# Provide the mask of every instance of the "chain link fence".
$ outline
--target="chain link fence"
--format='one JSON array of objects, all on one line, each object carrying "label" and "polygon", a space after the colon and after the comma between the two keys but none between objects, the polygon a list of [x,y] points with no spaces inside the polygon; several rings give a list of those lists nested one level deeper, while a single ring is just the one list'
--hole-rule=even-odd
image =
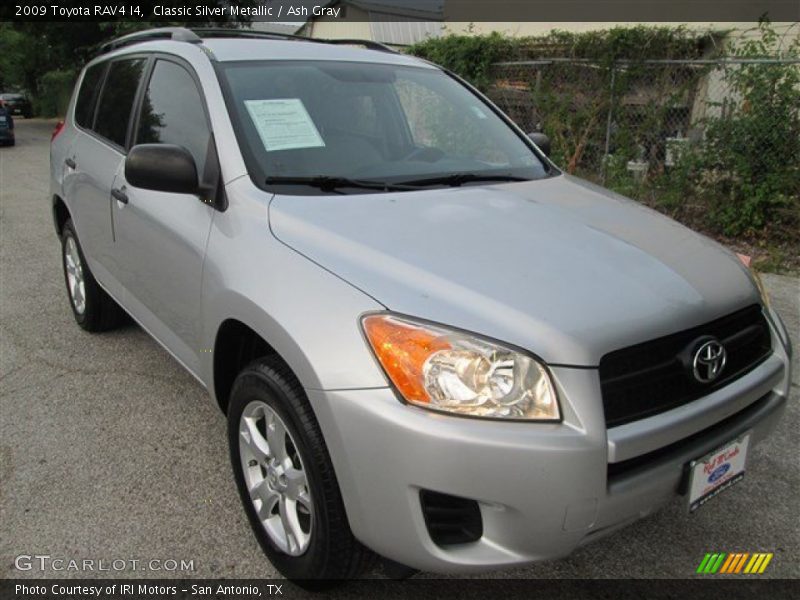
[{"label": "chain link fence", "polygon": [[[556,58],[495,63],[488,95],[525,130],[544,132],[551,140],[553,160],[565,170],[689,219],[691,211],[716,220],[710,225],[733,236],[749,228],[773,224],[800,229],[800,59],[640,60],[602,63],[590,60]],[[757,194],[757,206],[753,206],[752,194]]]},{"label": "chain link fence", "polygon": [[[624,168],[635,177],[645,177],[675,166],[681,152],[688,147],[702,144],[708,124],[734,118],[738,111],[752,111],[755,107],[746,106],[734,80],[742,68],[761,70],[800,70],[800,59],[657,60],[619,61],[605,65],[587,60],[554,58],[539,60],[498,63],[494,65],[494,82],[489,93],[492,99],[526,131],[540,131],[549,135],[553,146],[553,157],[563,168],[601,182],[607,178],[612,163],[625,159]],[[770,155],[772,138],[768,129],[749,140],[759,154]],[[776,120],[784,115],[777,113],[770,120]]]}]

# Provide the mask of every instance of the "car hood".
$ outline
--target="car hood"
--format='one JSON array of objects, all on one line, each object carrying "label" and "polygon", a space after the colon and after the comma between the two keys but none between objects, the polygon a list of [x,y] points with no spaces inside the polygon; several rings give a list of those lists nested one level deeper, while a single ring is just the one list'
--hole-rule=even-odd
[{"label": "car hood", "polygon": [[563,175],[529,182],[396,193],[273,197],[269,211],[270,226],[276,238],[377,300],[390,310],[464,329],[528,349],[551,364],[595,366],[606,352],[698,325],[760,300],[749,274],[733,254],[716,243],[635,202],[579,179]]}]

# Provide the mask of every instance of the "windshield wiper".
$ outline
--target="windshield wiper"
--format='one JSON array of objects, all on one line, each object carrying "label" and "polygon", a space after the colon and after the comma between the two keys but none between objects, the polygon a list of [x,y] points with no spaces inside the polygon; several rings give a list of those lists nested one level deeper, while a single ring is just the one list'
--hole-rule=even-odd
[{"label": "windshield wiper", "polygon": [[445,185],[453,187],[457,187],[466,183],[477,182],[505,182],[528,181],[529,178],[511,175],[470,173],[465,172],[446,175],[399,182],[399,185],[405,185],[417,187],[439,185]]},{"label": "windshield wiper", "polygon": [[327,191],[335,191],[347,187],[365,189],[370,189],[384,191],[398,191],[414,189],[410,186],[372,180],[368,180],[352,179],[343,177],[321,176],[306,177],[284,176],[272,176],[265,179],[265,184],[270,185],[305,185]]}]

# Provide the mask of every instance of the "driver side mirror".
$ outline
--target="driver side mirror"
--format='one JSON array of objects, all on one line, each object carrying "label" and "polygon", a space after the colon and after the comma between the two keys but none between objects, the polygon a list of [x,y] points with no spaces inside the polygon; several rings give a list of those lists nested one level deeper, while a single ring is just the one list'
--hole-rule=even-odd
[{"label": "driver side mirror", "polygon": [[139,144],[131,148],[125,161],[125,178],[130,185],[141,188],[156,191],[191,194],[198,194],[200,190],[196,165],[193,156],[184,147],[170,144]]},{"label": "driver side mirror", "polygon": [[543,133],[539,132],[532,132],[527,134],[529,138],[545,155],[545,156],[549,156],[551,151],[551,143],[549,137]]}]

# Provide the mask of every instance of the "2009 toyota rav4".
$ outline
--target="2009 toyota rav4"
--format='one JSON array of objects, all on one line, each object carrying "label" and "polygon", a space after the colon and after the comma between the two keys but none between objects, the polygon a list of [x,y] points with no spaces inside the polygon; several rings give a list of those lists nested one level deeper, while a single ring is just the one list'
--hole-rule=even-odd
[{"label": "2009 toyota rav4", "polygon": [[767,435],[784,410],[790,383],[788,334],[754,277],[733,253],[639,204],[560,172],[531,140],[478,92],[437,66],[375,46],[261,38],[245,33],[169,29],[140,33],[115,41],[83,70],[63,128],[55,133],[51,153],[53,216],[62,243],[65,278],[76,321],[89,332],[113,327],[124,309],[209,390],[227,416],[233,470],[246,513],[263,550],[282,573],[294,578],[355,576],[372,551],[403,565],[438,572],[466,572],[559,557],[681,496],[692,511],[741,478],[752,446]]}]

